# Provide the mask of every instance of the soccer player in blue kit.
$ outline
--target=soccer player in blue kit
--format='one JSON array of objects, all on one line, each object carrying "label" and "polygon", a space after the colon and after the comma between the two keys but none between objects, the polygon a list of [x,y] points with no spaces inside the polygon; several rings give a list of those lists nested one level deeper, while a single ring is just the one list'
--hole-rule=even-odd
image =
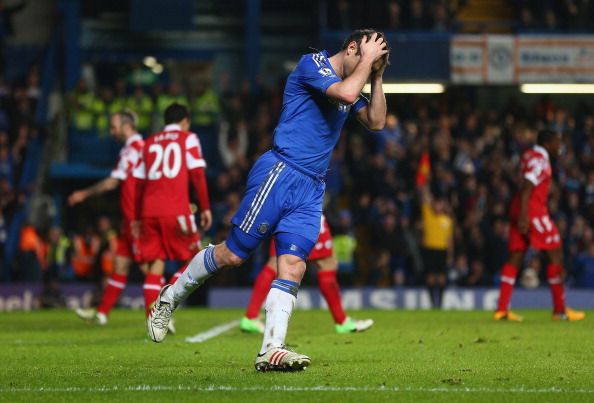
[{"label": "soccer player in blue kit", "polygon": [[[382,75],[388,63],[388,46],[381,33],[371,30],[356,30],[346,39],[340,51],[329,58],[326,51],[304,55],[288,78],[285,89],[281,117],[274,134],[273,148],[258,159],[249,173],[245,195],[237,212],[232,219],[233,226],[225,242],[205,248],[194,257],[181,277],[173,284],[162,289],[147,321],[147,328],[150,338],[156,342],[162,342],[167,334],[167,325],[175,308],[220,268],[240,265],[261,242],[274,234],[276,240],[278,276],[273,282],[265,303],[266,321],[262,346],[255,363],[257,371],[278,370],[303,370],[311,363],[310,357],[285,348],[285,341],[289,320],[295,304],[298,289],[306,268],[305,261],[319,235],[325,186],[324,179],[332,151],[337,142],[346,119],[353,115],[370,130],[381,130],[385,125],[386,103],[382,87]],[[371,95],[369,101],[360,94],[368,79],[371,83]]]}]

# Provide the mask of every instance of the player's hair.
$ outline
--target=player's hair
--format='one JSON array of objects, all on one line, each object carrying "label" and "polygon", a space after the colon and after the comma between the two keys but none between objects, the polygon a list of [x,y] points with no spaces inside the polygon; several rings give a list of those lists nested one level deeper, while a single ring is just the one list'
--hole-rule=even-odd
[{"label": "player's hair", "polygon": [[[364,36],[369,40],[373,34],[376,33],[378,34],[378,38],[385,38],[385,35],[381,32],[374,29],[359,29],[354,31],[347,37],[343,43],[341,50],[347,49],[349,45],[353,41],[357,43],[357,51],[356,55],[360,55],[360,45],[362,40]],[[386,41],[386,43],[389,51],[389,46]]]},{"label": "player's hair", "polygon": [[164,113],[164,120],[166,125],[168,124],[179,123],[186,118],[189,119],[190,115],[189,111],[187,107],[179,103],[173,103],[167,107]]},{"label": "player's hair", "polygon": [[537,144],[539,145],[543,145],[549,142],[559,136],[559,133],[553,130],[548,129],[544,129],[538,132],[537,140]]},{"label": "player's hair", "polygon": [[122,125],[126,124],[130,125],[134,130],[137,126],[138,120],[137,114],[133,111],[130,109],[126,108],[116,113],[120,118],[121,122]]}]

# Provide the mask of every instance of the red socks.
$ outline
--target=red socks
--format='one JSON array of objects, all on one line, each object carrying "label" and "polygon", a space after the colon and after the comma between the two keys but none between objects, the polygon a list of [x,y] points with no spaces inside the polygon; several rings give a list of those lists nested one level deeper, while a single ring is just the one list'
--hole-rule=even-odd
[{"label": "red socks", "polygon": [[[565,297],[563,277],[563,269],[561,265],[555,264],[549,264],[547,267],[547,277],[550,287],[552,296],[554,311],[556,313],[565,313]],[[500,288],[500,296],[497,310],[502,311],[507,311],[509,306],[514,285],[518,270],[507,262],[502,269]]]},{"label": "red socks", "polygon": [[497,310],[500,311],[506,311],[508,310],[514,286],[518,271],[518,269],[514,266],[507,262],[503,267],[501,272],[500,283],[500,289],[499,300]]},{"label": "red socks", "polygon": [[346,319],[346,315],[343,309],[340,294],[340,289],[337,280],[337,270],[331,270],[329,271],[318,271],[317,273],[319,289],[326,301],[330,311],[336,324],[342,324]]},{"label": "red socks", "polygon": [[563,269],[561,265],[555,264],[549,264],[547,267],[547,276],[548,282],[550,286],[552,296],[554,313],[565,313],[565,297],[563,275]]},{"label": "red socks", "polygon": [[[342,324],[346,319],[346,315],[343,309],[340,294],[340,289],[336,277],[337,273],[334,269],[333,271],[317,271],[318,281],[321,294],[325,298],[334,320],[338,324]],[[260,309],[270,290],[271,285],[276,276],[275,272],[270,266],[266,265],[260,272],[256,279],[249,304],[246,313],[246,317],[250,319],[254,319],[258,317]]]},{"label": "red socks", "polygon": [[155,302],[162,286],[162,275],[150,274],[150,273],[146,275],[144,284],[143,289],[145,304],[145,310],[147,317],[149,313],[151,305]]},{"label": "red socks", "polygon": [[111,310],[116,303],[119,297],[126,286],[127,280],[127,276],[114,273],[111,276],[108,281],[105,289],[102,296],[101,302],[97,310],[97,312],[108,315]]},{"label": "red socks", "polygon": [[251,297],[246,313],[246,317],[250,319],[254,319],[258,317],[260,312],[260,309],[270,290],[271,285],[276,276],[276,273],[274,269],[268,265],[267,265],[262,268],[255,281]]}]

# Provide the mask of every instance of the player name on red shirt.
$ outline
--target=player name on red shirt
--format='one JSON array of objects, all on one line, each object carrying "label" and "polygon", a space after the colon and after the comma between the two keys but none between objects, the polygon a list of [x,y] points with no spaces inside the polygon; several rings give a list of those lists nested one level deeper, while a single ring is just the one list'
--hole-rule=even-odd
[{"label": "player name on red shirt", "polygon": [[190,214],[189,182],[189,172],[195,169],[207,167],[203,158],[199,140],[196,134],[182,130],[179,125],[172,124],[165,127],[163,131],[153,135],[146,140],[141,160],[134,172],[134,176],[143,181],[143,190],[140,217],[151,217],[178,216]]}]

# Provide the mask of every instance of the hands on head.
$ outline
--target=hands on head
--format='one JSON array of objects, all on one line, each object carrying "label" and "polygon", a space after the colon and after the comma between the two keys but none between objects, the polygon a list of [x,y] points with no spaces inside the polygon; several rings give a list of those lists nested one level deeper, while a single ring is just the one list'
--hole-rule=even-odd
[{"label": "hands on head", "polygon": [[389,64],[389,47],[384,37],[375,32],[369,37],[365,36],[362,38],[360,46],[361,60],[372,61],[372,72],[382,72]]}]

